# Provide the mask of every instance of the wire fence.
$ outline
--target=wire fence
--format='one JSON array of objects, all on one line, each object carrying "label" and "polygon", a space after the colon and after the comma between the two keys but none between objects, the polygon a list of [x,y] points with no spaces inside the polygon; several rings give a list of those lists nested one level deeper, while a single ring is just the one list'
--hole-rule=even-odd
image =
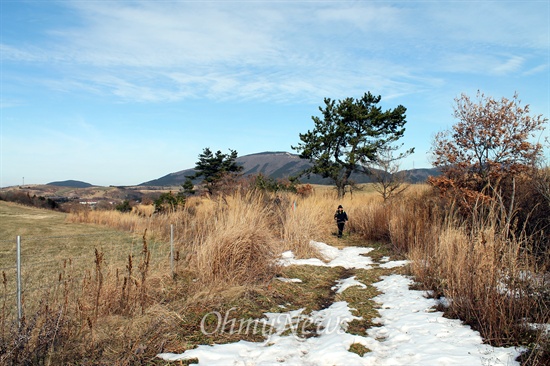
[{"label": "wire fence", "polygon": [[[123,271],[129,258],[135,258],[141,254],[145,240],[142,236],[109,231],[99,233],[58,236],[30,236],[7,239],[0,239],[0,316],[5,323],[20,320],[22,315],[34,312],[41,300],[63,287],[69,285],[75,289],[88,277],[92,276],[96,265],[96,252],[102,253],[104,271]],[[150,267],[173,268],[173,235],[169,243],[146,240],[147,248],[150,253]]]}]

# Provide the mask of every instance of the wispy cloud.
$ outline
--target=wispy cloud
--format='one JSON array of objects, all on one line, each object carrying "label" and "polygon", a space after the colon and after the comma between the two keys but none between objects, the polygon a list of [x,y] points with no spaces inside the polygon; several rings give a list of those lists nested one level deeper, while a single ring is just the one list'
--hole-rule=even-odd
[{"label": "wispy cloud", "polygon": [[382,95],[384,102],[405,104],[409,121],[404,143],[417,148],[417,166],[423,166],[431,129],[450,126],[453,97],[481,88],[497,97],[517,91],[532,107],[534,112],[548,114],[548,59],[550,3],[543,1],[319,1],[265,0],[167,1],[65,0],[52,2],[8,1],[0,14],[0,32],[2,135],[2,158],[0,162],[15,184],[24,175],[41,172],[42,181],[63,179],[61,173],[96,183],[95,177],[102,174],[107,184],[125,168],[119,183],[138,182],[191,166],[199,150],[207,145],[236,148],[243,154],[268,149],[287,149],[307,127],[323,98],[358,97],[367,91]]},{"label": "wispy cloud", "polygon": [[550,65],[548,64],[540,64],[542,65],[538,65],[529,69],[524,72],[524,76],[536,75],[537,74],[544,72],[546,72],[548,76],[548,71],[550,67]]},{"label": "wispy cloud", "polygon": [[110,2],[108,7],[100,2],[75,2],[74,6],[83,20],[85,27],[74,29],[61,29],[56,32],[68,47],[79,51],[75,54],[77,61],[99,66],[152,67],[158,68],[173,67],[185,67],[218,62],[239,64],[243,62],[256,63],[273,56],[273,51],[277,49],[277,41],[270,32],[269,25],[272,20],[258,18],[266,15],[259,11],[253,12],[242,7],[228,6],[220,8],[209,3],[203,4],[191,2],[141,2],[137,3],[117,2]]},{"label": "wispy cloud", "polygon": [[492,71],[498,75],[505,75],[517,72],[521,69],[525,61],[525,58],[520,56],[512,56],[503,61],[495,66]]},{"label": "wispy cloud", "polygon": [[446,72],[459,73],[478,75],[496,75],[501,76],[514,74],[522,70],[525,63],[525,57],[516,55],[475,54],[448,54],[441,58],[439,67]]},{"label": "wispy cloud", "polygon": [[[20,46],[9,44],[0,45],[5,60],[52,65],[61,75],[61,79],[51,80],[50,85],[67,90],[78,90],[115,96],[121,99],[147,102],[170,101],[201,97],[221,100],[235,98],[280,101],[319,100],[320,96],[335,95],[371,89],[391,95],[414,93],[441,83],[441,76],[432,76],[431,71],[502,75],[521,72],[527,62],[526,57],[514,55],[513,49],[530,47],[536,51],[547,46],[549,38],[533,24],[544,24],[541,13],[532,7],[535,2],[498,4],[494,2],[471,3],[455,2],[434,3],[348,2],[329,3],[289,2],[164,2],[138,1],[120,2],[77,1],[68,3],[77,20],[70,26],[61,25],[45,30],[50,37],[45,43]],[[502,56],[502,52],[501,47],[509,48],[508,56]]]},{"label": "wispy cloud", "polygon": [[19,100],[13,99],[7,99],[3,97],[1,98],[0,99],[0,109],[10,108],[23,106],[25,103]]}]

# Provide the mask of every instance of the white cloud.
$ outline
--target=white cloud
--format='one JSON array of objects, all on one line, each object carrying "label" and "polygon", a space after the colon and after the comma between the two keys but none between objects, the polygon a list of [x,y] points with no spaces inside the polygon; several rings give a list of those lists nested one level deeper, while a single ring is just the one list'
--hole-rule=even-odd
[{"label": "white cloud", "polygon": [[276,47],[277,42],[267,30],[269,22],[256,18],[265,15],[261,12],[250,13],[247,9],[224,6],[220,8],[214,5],[218,3],[204,5],[191,2],[143,2],[139,3],[111,2],[107,8],[102,2],[75,2],[77,9],[87,27],[70,30],[62,29],[56,32],[70,47],[80,50],[77,54],[80,62],[101,66],[164,67],[186,67],[215,62],[233,63],[254,62],[268,57]]},{"label": "white cloud", "polygon": [[450,53],[442,57],[439,61],[439,68],[445,72],[458,73],[462,73],[478,75],[494,75],[501,76],[514,74],[520,72],[525,64],[526,60],[524,56],[510,55],[482,54],[476,53]]},{"label": "white cloud", "polygon": [[548,75],[548,70],[550,65],[546,64],[542,64],[531,68],[524,72],[524,76],[528,76],[538,74],[546,71]]},{"label": "white cloud", "polygon": [[4,98],[4,96],[3,95],[0,99],[0,109],[10,108],[23,106],[25,103],[19,100],[13,99]]},{"label": "white cloud", "polygon": [[493,73],[500,75],[505,75],[517,72],[521,68],[524,63],[525,59],[519,56],[512,56],[503,62],[494,66]]},{"label": "white cloud", "polygon": [[76,19],[71,27],[62,23],[47,31],[50,39],[43,44],[1,45],[5,60],[45,63],[61,75],[46,83],[58,90],[78,90],[144,102],[175,101],[190,98],[265,100],[284,102],[316,101],[327,95],[354,95],[369,90],[392,97],[421,92],[445,83],[437,72],[495,75],[505,75],[521,72],[532,56],[517,56],[528,46],[535,52],[547,48],[548,36],[538,25],[549,24],[542,18],[540,4],[528,1],[521,4],[486,2],[401,3],[381,2],[366,3],[358,2],[319,3],[297,2],[176,2],[130,1],[121,2],[76,1],[69,3]]},{"label": "white cloud", "polygon": [[19,47],[16,47],[4,44],[0,44],[0,52],[2,60],[6,61],[10,60],[19,61],[38,61],[39,58],[27,51]]}]

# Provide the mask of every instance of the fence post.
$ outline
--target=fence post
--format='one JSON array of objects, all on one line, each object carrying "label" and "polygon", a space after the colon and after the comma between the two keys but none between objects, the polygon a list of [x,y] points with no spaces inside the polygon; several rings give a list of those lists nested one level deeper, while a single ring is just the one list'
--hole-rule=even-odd
[{"label": "fence post", "polygon": [[173,229],[173,224],[171,224],[170,227],[170,265],[172,278],[174,278],[174,253],[173,238],[174,234]]},{"label": "fence post", "polygon": [[17,297],[18,320],[19,328],[21,325],[22,313],[21,294],[21,237],[17,235],[16,246],[16,267]]}]

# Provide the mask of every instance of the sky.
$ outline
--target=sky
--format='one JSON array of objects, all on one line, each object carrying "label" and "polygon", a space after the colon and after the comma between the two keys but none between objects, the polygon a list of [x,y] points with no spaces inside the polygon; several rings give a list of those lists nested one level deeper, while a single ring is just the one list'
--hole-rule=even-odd
[{"label": "sky", "polygon": [[[290,365],[313,366],[322,365],[347,366],[352,365],[379,366],[443,365],[496,366],[520,365],[515,360],[522,350],[514,347],[493,347],[484,343],[478,332],[463,324],[460,320],[447,318],[433,309],[442,301],[427,297],[425,291],[410,290],[413,280],[401,275],[394,274],[385,277],[373,285],[382,293],[372,299],[379,304],[379,317],[372,320],[379,326],[369,328],[365,335],[355,335],[346,332],[349,322],[357,318],[346,301],[336,301],[326,308],[306,314],[303,309],[276,313],[266,313],[264,319],[249,323],[234,318],[230,312],[211,314],[212,323],[211,328],[204,327],[203,331],[210,333],[219,332],[236,333],[256,329],[264,332],[266,338],[264,342],[241,341],[222,345],[202,345],[179,354],[175,353],[162,353],[157,356],[165,360],[187,360],[195,358],[193,365]],[[393,261],[388,257],[382,258],[381,263],[374,263],[370,257],[363,256],[373,248],[348,247],[340,249],[322,243],[311,241],[327,261],[323,262],[316,258],[296,260],[292,252],[284,252],[282,260],[282,265],[305,265],[343,266],[347,268],[370,269],[374,266],[392,268],[404,265],[408,261]],[[353,276],[339,280],[333,288],[337,294],[353,286],[367,287]],[[371,350],[362,356],[348,351],[355,342]],[[300,329],[315,329],[319,336],[304,338],[300,333]],[[301,283],[299,278],[279,278],[287,282]]]},{"label": "sky", "polygon": [[495,98],[511,98],[517,92],[523,104],[530,104],[532,114],[550,117],[550,2],[546,0],[500,1],[258,1],[144,1],[82,0],[48,1],[0,0],[0,187],[75,179],[97,185],[135,185],[192,167],[205,147],[226,153],[235,149],[240,156],[267,151],[294,152],[300,135],[314,128],[312,116],[319,116],[325,99],[359,98],[367,92],[383,97],[379,105],[384,109],[406,106],[406,134],[400,141],[406,149],[414,147],[416,152],[400,163],[402,169],[431,167],[430,148],[435,133],[452,127],[454,100],[463,93],[474,98],[478,90]]}]

